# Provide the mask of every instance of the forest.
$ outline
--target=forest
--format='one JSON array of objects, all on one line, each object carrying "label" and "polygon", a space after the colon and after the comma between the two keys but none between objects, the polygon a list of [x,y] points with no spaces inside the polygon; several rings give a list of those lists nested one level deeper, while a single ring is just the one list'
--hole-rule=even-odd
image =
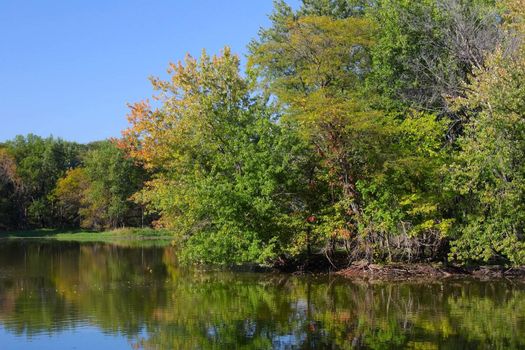
[{"label": "forest", "polygon": [[183,262],[202,264],[278,264],[284,261],[303,261],[314,255],[331,261],[408,262],[448,261],[459,265],[480,264],[525,265],[525,10],[525,0],[304,0],[296,10],[282,0],[275,0],[271,21],[249,44],[245,61],[226,46],[218,55],[187,56],[183,62],[169,64],[166,78],[151,78],[153,97],[129,105],[128,126],[119,138],[84,144],[29,134],[0,143],[0,231],[48,228],[72,228],[101,231],[125,227],[151,227],[169,230]]}]

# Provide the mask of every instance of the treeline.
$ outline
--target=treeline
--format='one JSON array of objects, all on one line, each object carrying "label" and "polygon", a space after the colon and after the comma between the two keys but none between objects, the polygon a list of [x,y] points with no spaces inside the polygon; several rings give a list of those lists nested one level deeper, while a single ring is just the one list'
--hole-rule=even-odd
[{"label": "treeline", "polygon": [[[123,172],[115,171],[115,181],[132,169],[142,171],[143,181],[114,197],[116,201],[104,205],[105,223],[119,219],[109,207],[145,208],[148,214],[156,216],[155,225],[172,229],[177,234],[183,259],[205,263],[277,262],[323,253],[327,260],[411,261],[448,260],[464,263],[501,263],[513,265],[525,263],[525,87],[524,0],[420,0],[304,0],[301,8],[294,10],[283,1],[276,1],[270,28],[260,30],[259,37],[250,43],[247,70],[241,72],[239,58],[225,48],[219,56],[187,57],[184,62],[170,65],[168,80],[151,79],[157,94],[154,108],[146,101],[133,104],[129,117],[130,125],[117,145],[108,144],[130,168]],[[111,177],[103,156],[84,162],[80,176],[71,171],[58,184],[56,193],[66,192],[85,175],[91,183]],[[85,194],[71,212],[86,217],[99,210],[86,204],[91,200],[87,190],[73,192]],[[90,171],[97,161],[102,162],[99,171]],[[16,178],[7,186],[18,187]]]},{"label": "treeline", "polygon": [[27,137],[19,136],[12,140],[0,145],[0,229],[8,230],[34,228],[83,228],[96,229],[117,228],[125,225],[142,226],[144,218],[142,208],[127,199],[142,187],[146,174],[142,167],[137,166],[110,140],[83,145],[51,137],[43,138],[33,135]]}]

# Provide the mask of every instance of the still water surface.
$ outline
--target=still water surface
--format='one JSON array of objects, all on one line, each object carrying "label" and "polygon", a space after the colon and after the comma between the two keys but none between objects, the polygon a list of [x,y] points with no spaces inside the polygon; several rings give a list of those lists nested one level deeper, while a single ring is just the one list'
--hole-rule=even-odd
[{"label": "still water surface", "polygon": [[289,275],[191,271],[177,268],[175,250],[168,248],[124,248],[109,245],[26,241],[0,241],[0,349],[101,349],[418,349],[525,349],[525,284],[514,281],[490,281],[458,280],[427,283],[368,283],[327,276],[295,276]]}]

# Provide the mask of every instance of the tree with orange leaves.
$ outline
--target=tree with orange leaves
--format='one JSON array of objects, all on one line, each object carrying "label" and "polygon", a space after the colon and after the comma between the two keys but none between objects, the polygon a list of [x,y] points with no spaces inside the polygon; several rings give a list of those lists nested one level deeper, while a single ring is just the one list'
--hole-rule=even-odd
[{"label": "tree with orange leaves", "polygon": [[297,144],[295,137],[283,137],[286,128],[275,121],[277,117],[266,101],[251,90],[251,81],[240,74],[239,59],[227,48],[218,56],[209,57],[204,51],[199,61],[187,55],[185,62],[169,65],[170,81],[152,79],[153,86],[160,93],[155,97],[159,107],[153,108],[147,101],[132,105],[129,117],[130,127],[124,131],[121,146],[127,149],[130,155],[156,174],[143,190],[134,196],[135,200],[146,205],[150,210],[160,213],[158,225],[175,229],[185,241],[185,256],[201,262],[233,262],[264,261],[278,253],[291,233],[289,229],[290,214],[290,187],[292,183],[293,149]]}]

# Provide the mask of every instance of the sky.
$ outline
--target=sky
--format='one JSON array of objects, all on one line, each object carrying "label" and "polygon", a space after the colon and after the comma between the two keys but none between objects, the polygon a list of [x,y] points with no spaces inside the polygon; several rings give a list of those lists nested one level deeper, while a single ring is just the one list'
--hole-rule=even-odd
[{"label": "sky", "polygon": [[[246,53],[246,46],[257,34],[259,28],[269,26],[268,14],[272,11],[272,0],[0,0],[0,143],[19,134],[33,133],[42,136],[53,136],[83,143],[118,136],[126,126],[127,104],[151,97],[153,93],[147,77],[154,76],[166,77],[167,63],[180,61],[188,53],[198,57],[204,47],[210,54],[218,53],[226,44],[243,57]],[[300,0],[289,0],[288,3],[295,7]]]}]

